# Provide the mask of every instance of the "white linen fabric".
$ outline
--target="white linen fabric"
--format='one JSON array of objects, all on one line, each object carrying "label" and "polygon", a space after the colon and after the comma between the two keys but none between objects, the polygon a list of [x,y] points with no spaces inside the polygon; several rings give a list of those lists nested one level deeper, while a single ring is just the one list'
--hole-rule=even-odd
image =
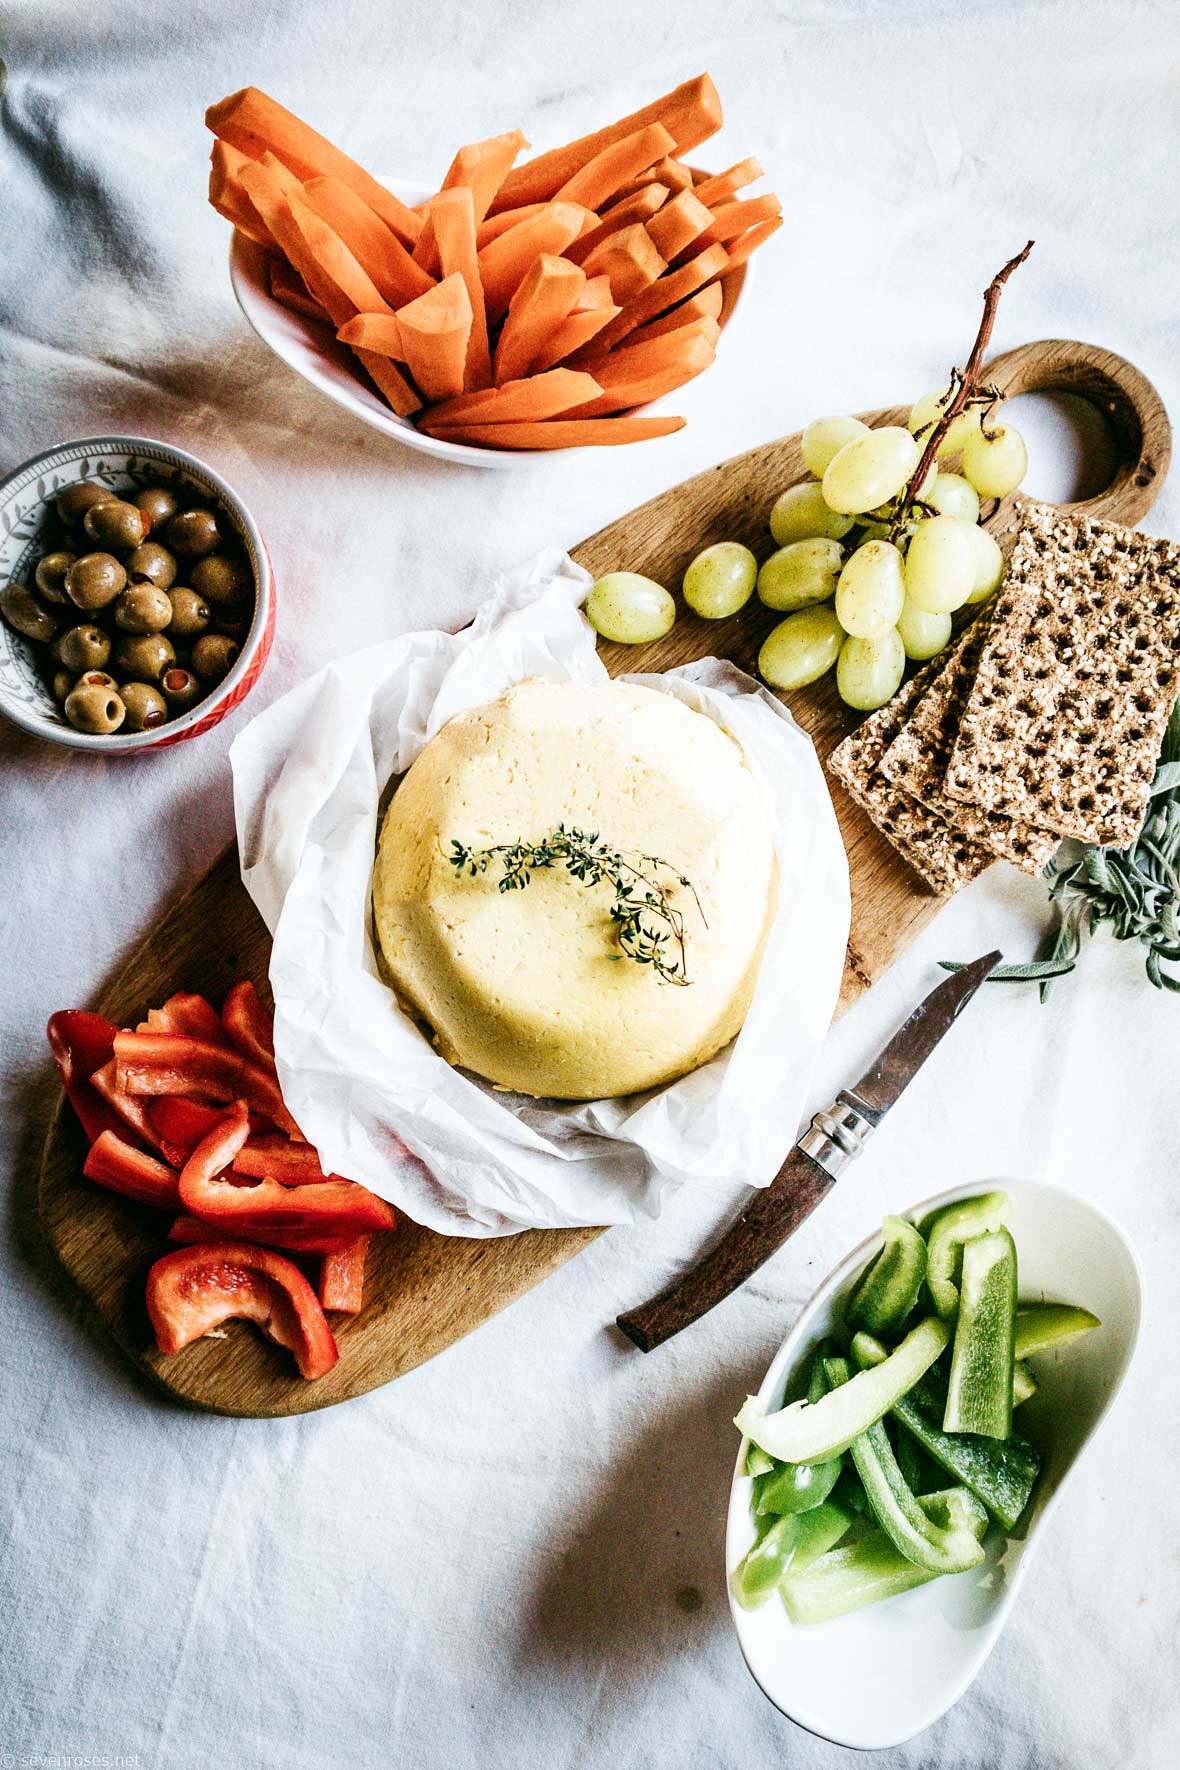
[{"label": "white linen fabric", "polygon": [[[751,0],[739,8],[687,0],[662,15],[622,0],[322,5],[9,0],[3,17],[0,461],[13,464],[58,439],[120,429],[170,438],[211,460],[254,508],[275,558],[277,648],[249,704],[200,741],[123,764],[0,734],[0,1144],[7,1210],[0,1303],[4,1356],[0,1445],[0,1765],[117,1761],[170,1770],[452,1770],[747,1770],[758,1764],[829,1770],[856,1760],[786,1723],[748,1679],[728,1623],[721,1547],[735,1436],[729,1422],[812,1287],[881,1216],[956,1180],[1020,1173],[1065,1185],[1109,1208],[1131,1235],[1144,1269],[1142,1346],[1125,1391],[1062,1499],[1005,1635],[974,1686],[936,1728],[879,1760],[906,1770],[1165,1770],[1177,1759],[1177,1539],[1180,1004],[1147,986],[1138,953],[1102,938],[1044,1008],[1024,989],[985,990],[829,1201],[739,1295],[647,1359],[605,1325],[680,1269],[735,1205],[733,1190],[684,1187],[657,1221],[616,1229],[468,1340],[380,1393],[300,1420],[240,1422],[181,1411],[138,1380],[84,1310],[40,1240],[33,1210],[39,1150],[54,1091],[42,1031],[51,1009],[90,1002],[162,911],[233,835],[228,747],[253,714],[333,659],[419,628],[462,625],[491,576],[546,544],[565,548],[665,486],[827,411],[862,410],[920,394],[965,355],[986,277],[1030,235],[1038,246],[1004,296],[995,343],[1081,336],[1135,360],[1180,410],[1180,235],[1175,224],[1180,16],[1147,1]],[[700,155],[714,167],[757,152],[790,222],[759,256],[742,314],[712,370],[684,393],[685,431],[658,444],[481,474],[416,457],[354,424],[273,361],[238,316],[227,284],[225,225],[204,206],[204,105],[248,81],[262,84],[378,169],[437,180],[457,144],[520,123],[542,148],[635,105],[708,65],[726,102],[726,131]],[[1041,885],[999,866],[954,901],[832,1033],[814,1076],[809,1108],[852,1079],[952,957],[1031,953],[1047,918]],[[1069,454],[1029,417],[1032,491],[1061,492]],[[1145,527],[1180,534],[1180,491],[1165,483]]]}]

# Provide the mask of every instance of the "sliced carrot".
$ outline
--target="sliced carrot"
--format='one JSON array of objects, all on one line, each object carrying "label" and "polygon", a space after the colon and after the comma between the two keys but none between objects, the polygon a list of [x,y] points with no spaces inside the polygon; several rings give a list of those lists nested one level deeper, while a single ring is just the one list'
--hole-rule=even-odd
[{"label": "sliced carrot", "polygon": [[631,333],[626,340],[626,347],[675,331],[700,318],[708,317],[719,323],[724,298],[720,284],[713,283],[681,303],[664,315]]},{"label": "sliced carrot", "polygon": [[647,223],[648,235],[663,258],[669,262],[681,254],[696,240],[703,235],[709,241],[707,231],[716,219],[710,210],[695,197],[690,189],[679,193],[660,209]]},{"label": "sliced carrot", "polygon": [[609,279],[612,300],[619,304],[625,304],[662,276],[667,266],[641,222],[622,229],[605,240],[584,260],[583,269],[588,277],[604,275]]},{"label": "sliced carrot", "polygon": [[461,275],[466,286],[472,311],[472,323],[467,352],[464,387],[468,389],[484,388],[491,384],[492,375],[484,294],[477,254],[474,198],[468,186],[458,186],[432,197],[430,205],[428,226],[436,242],[441,276]]},{"label": "sliced carrot", "polygon": [[620,306],[608,305],[581,309],[570,314],[545,342],[529,366],[529,371],[534,377],[561,362],[590,342],[621,310]]},{"label": "sliced carrot", "polygon": [[612,199],[619,189],[662,158],[675,144],[667,129],[657,120],[607,145],[562,185],[555,199],[579,203],[596,211]]},{"label": "sliced carrot", "polygon": [[561,255],[581,231],[584,212],[580,206],[561,202],[553,202],[491,243],[478,254],[478,266],[484,292],[488,326],[498,322],[506,312],[512,296],[534,261],[543,252]]},{"label": "sliced carrot", "polygon": [[721,103],[709,74],[703,73],[637,111],[597,131],[533,158],[507,175],[492,206],[491,213],[552,197],[562,186],[607,146],[653,122],[661,122],[672,136],[678,158],[713,135],[722,125]]},{"label": "sliced carrot", "polygon": [[631,332],[723,275],[731,266],[730,256],[724,247],[716,245],[707,248],[679,269],[671,271],[643,290],[613,319],[594,342],[595,353],[612,348]]},{"label": "sliced carrot", "polygon": [[573,407],[597,396],[602,389],[591,375],[562,368],[529,376],[496,388],[465,394],[436,406],[423,423],[439,427],[472,423],[489,424],[499,422],[537,421],[556,417]]},{"label": "sliced carrot", "polygon": [[735,268],[746,261],[751,254],[783,225],[781,216],[764,221],[750,229],[730,245],[721,249],[727,251],[730,268]]},{"label": "sliced carrot", "polygon": [[407,360],[397,315],[365,313],[355,315],[337,330],[339,341],[351,347],[366,350],[385,357]]},{"label": "sliced carrot", "polygon": [[692,342],[702,338],[715,348],[720,335],[720,325],[712,316],[703,315],[655,337],[631,334],[613,351],[587,371],[601,380],[600,370],[608,363],[622,366],[622,371],[631,376],[660,370],[676,360]]},{"label": "sliced carrot", "polygon": [[387,402],[398,416],[407,418],[420,409],[423,403],[414,387],[390,360],[373,352],[361,349],[354,353]]},{"label": "sliced carrot", "polygon": [[613,305],[610,292],[609,278],[602,276],[588,278],[574,311],[579,313],[597,309],[602,309]]},{"label": "sliced carrot", "polygon": [[452,427],[436,426],[428,419],[419,427],[441,438],[488,447],[521,450],[548,450],[595,446],[615,446],[663,437],[684,428],[685,419],[678,417],[662,416],[649,418],[626,418],[575,420],[556,420],[534,423],[473,424]]},{"label": "sliced carrot", "polygon": [[781,203],[772,192],[758,197],[721,204],[713,209],[711,222],[702,235],[704,242],[725,244],[736,239],[749,228],[781,214]]},{"label": "sliced carrot", "polygon": [[[715,356],[714,339],[700,333],[684,343],[674,332],[634,351],[617,351],[595,367],[594,375],[602,388],[601,394],[568,415],[572,417],[597,417],[643,405],[680,387],[710,366]],[[661,346],[666,346],[660,361],[656,354]]]},{"label": "sliced carrot", "polygon": [[497,386],[524,376],[540,348],[573,309],[586,283],[585,272],[561,257],[543,253],[535,262],[512,297],[494,357],[494,378]]},{"label": "sliced carrot", "polygon": [[390,312],[375,285],[336,233],[306,204],[290,199],[274,169],[262,159],[246,168],[242,175],[243,185],[277,242],[316,299],[323,305],[335,325],[340,326],[356,312]]},{"label": "sliced carrot", "polygon": [[694,187],[697,198],[708,207],[712,208],[732,198],[736,192],[763,176],[763,168],[756,158],[751,157],[737,163],[722,173],[702,178]]},{"label": "sliced carrot", "polygon": [[272,260],[269,266],[268,282],[272,297],[286,307],[307,317],[322,322],[327,321],[329,317],[321,305],[310,292],[297,272],[283,256]]},{"label": "sliced carrot", "polygon": [[272,237],[241,185],[240,175],[243,168],[250,163],[247,157],[225,142],[215,139],[210,159],[209,200],[211,205],[236,228],[261,245],[273,245]]},{"label": "sliced carrot", "polygon": [[333,175],[309,179],[304,187],[306,201],[347,245],[386,301],[395,307],[410,301],[431,287],[433,279],[416,264],[395,234],[349,186]]},{"label": "sliced carrot", "polygon": [[442,183],[441,192],[447,192],[458,187],[469,188],[472,194],[474,217],[477,224],[483,220],[518,154],[530,145],[519,128],[508,132],[459,149]]},{"label": "sliced carrot", "polygon": [[421,230],[421,219],[360,165],[284,107],[257,88],[247,87],[207,109],[205,123],[213,133],[255,160],[269,148],[300,180],[328,174],[339,178],[363,198],[404,243],[413,245]]},{"label": "sliced carrot", "polygon": [[612,205],[604,211],[596,226],[585,232],[567,249],[566,256],[576,263],[583,263],[588,255],[606,239],[624,227],[647,220],[658,211],[669,195],[667,188],[659,183],[650,183],[634,194]]},{"label": "sliced carrot", "polygon": [[477,231],[477,247],[481,250],[495,239],[519,223],[532,217],[546,207],[545,203],[539,202],[504,211],[492,217],[486,217],[479,225]]},{"label": "sliced carrot", "polygon": [[441,401],[459,394],[463,387],[468,344],[473,321],[472,307],[463,278],[456,272],[399,310],[397,318],[404,355],[414,381],[428,402]]},{"label": "sliced carrot", "polygon": [[691,171],[673,156],[665,156],[628,185],[621,188],[616,196],[621,200],[636,194],[653,182],[661,183],[670,194],[675,194],[681,190],[692,187],[693,179]]}]

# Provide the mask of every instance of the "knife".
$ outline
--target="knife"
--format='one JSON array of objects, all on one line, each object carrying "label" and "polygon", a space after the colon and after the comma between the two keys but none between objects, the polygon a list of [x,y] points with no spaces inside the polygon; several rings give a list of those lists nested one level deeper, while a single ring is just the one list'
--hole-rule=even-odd
[{"label": "knife", "polygon": [[817,1112],[770,1185],[758,1191],[718,1241],[699,1262],[651,1300],[616,1318],[618,1328],[643,1352],[650,1351],[708,1312],[749,1278],[788,1239],[825,1196],[848,1164],[862,1152],[863,1146],[1003,956],[997,950],[966,965],[939,983],[913,1012],[854,1088],[841,1091],[831,1109]]}]

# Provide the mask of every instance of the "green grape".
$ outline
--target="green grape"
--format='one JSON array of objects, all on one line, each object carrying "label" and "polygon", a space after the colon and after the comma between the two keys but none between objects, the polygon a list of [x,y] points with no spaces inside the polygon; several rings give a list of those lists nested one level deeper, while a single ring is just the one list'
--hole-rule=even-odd
[{"label": "green grape", "polygon": [[838,658],[845,635],[832,606],[822,604],[794,613],[774,627],[762,645],[758,659],[758,670],[766,682],[777,689],[794,690],[815,681],[829,670]]},{"label": "green grape", "polygon": [[594,584],[587,599],[584,612],[597,632],[606,639],[625,644],[643,644],[664,636],[673,627],[676,611],[674,600],[667,590],[652,580],[636,573],[622,571],[608,573]]},{"label": "green grape", "polygon": [[972,590],[967,599],[969,604],[979,603],[991,597],[999,586],[1004,574],[1004,560],[1000,549],[993,536],[983,528],[973,527],[971,532],[976,559],[976,575]]},{"label": "green grape", "polygon": [[920,447],[907,430],[900,426],[885,426],[857,437],[843,446],[828,464],[823,477],[823,496],[833,510],[854,515],[866,512],[897,496],[905,486],[919,459]]},{"label": "green grape", "polygon": [[928,612],[949,613],[962,606],[970,595],[975,582],[978,558],[973,537],[973,525],[956,518],[940,515],[920,522],[910,542],[905,565],[905,591],[913,603]]},{"label": "green grape", "polygon": [[867,639],[879,638],[897,623],[905,598],[905,585],[902,557],[897,547],[886,540],[875,539],[862,544],[849,558],[840,575],[835,596],[835,612],[845,632],[851,636]]},{"label": "green grape", "polygon": [[1023,438],[1013,426],[1000,424],[994,427],[990,436],[981,431],[969,438],[963,448],[962,471],[981,498],[1001,498],[1014,491],[1024,478],[1028,463],[1027,450]]},{"label": "green grape", "polygon": [[758,574],[757,586],[759,598],[769,607],[780,612],[794,611],[826,600],[833,595],[844,558],[844,550],[838,541],[827,538],[813,538],[792,543],[779,549],[764,562]]},{"label": "green grape", "polygon": [[[912,408],[907,426],[911,432],[924,431],[920,441],[923,447],[929,441],[930,431],[927,427],[937,423],[942,416],[945,404],[949,402],[949,388],[943,387],[924,394]],[[945,438],[938,450],[938,459],[953,454],[964,447],[969,437],[978,432],[980,424],[980,409],[975,407],[962,412],[952,421]]]},{"label": "green grape", "polygon": [[915,661],[925,661],[935,656],[945,648],[951,636],[953,622],[949,613],[928,611],[920,608],[907,597],[896,625],[907,657]]},{"label": "green grape", "polygon": [[922,493],[923,502],[931,506],[940,514],[975,523],[979,521],[980,507],[979,498],[973,486],[962,475],[946,472],[939,472],[927,490]]},{"label": "green grape", "polygon": [[838,691],[847,705],[859,710],[870,711],[884,705],[897,691],[903,676],[906,656],[902,638],[895,627],[876,639],[850,637],[845,640],[837,660],[836,673]]},{"label": "green grape", "polygon": [[804,462],[808,469],[817,479],[821,479],[831,459],[850,440],[865,433],[869,427],[854,417],[827,417],[810,422],[802,432],[801,446]]},{"label": "green grape", "polygon": [[826,504],[819,481],[809,481],[790,487],[779,496],[772,509],[769,521],[770,531],[777,545],[784,546],[794,541],[816,537],[842,539],[852,526],[853,518],[833,511]]},{"label": "green grape", "polygon": [[719,542],[705,549],[694,558],[684,573],[683,592],[685,601],[698,615],[711,620],[722,619],[737,613],[751,597],[757,577],[757,561],[750,549],[737,542]]}]

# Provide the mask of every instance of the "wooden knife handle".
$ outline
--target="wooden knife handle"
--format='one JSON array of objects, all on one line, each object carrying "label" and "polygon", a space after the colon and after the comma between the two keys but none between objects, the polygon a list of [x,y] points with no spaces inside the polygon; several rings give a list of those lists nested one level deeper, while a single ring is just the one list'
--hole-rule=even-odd
[{"label": "wooden knife handle", "polygon": [[802,1151],[795,1148],[771,1185],[755,1192],[743,1210],[703,1259],[651,1300],[616,1318],[618,1327],[641,1351],[648,1352],[706,1313],[748,1279],[788,1239],[828,1192],[835,1181]]}]

